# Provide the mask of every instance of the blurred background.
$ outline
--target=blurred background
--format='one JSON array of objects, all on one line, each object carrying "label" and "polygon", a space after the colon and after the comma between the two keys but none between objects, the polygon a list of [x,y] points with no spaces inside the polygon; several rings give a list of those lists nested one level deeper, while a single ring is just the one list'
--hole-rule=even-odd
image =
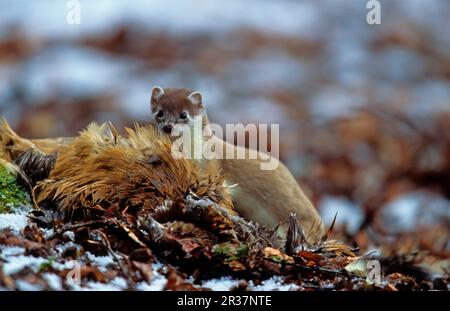
[{"label": "blurred background", "polygon": [[349,241],[356,241],[363,250],[382,248],[392,251],[424,250],[433,258],[448,258],[450,251],[450,31],[450,0],[397,0],[381,1],[381,25],[369,25],[366,21],[366,0],[233,0],[221,1],[189,0],[81,1],[81,24],[71,25],[66,22],[68,0],[12,1],[0,0],[0,112],[20,135],[27,137],[74,136],[92,121],[112,121],[117,127],[130,126],[136,121],[144,123],[150,120],[149,95],[153,85],[191,88],[202,92],[210,120],[216,123],[280,123],[281,159],[287,164],[314,202],[327,224],[338,214],[335,232]]}]

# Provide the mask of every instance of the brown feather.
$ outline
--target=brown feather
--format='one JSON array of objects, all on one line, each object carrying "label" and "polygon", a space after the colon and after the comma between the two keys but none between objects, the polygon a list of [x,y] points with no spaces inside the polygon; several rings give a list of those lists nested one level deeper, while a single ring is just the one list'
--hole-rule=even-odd
[{"label": "brown feather", "polygon": [[99,206],[105,209],[111,208],[118,209],[126,208],[143,210],[152,213],[158,207],[164,205],[167,200],[175,204],[184,201],[186,195],[192,192],[201,197],[206,197],[230,210],[232,206],[229,191],[224,185],[224,178],[217,165],[208,165],[185,159],[176,159],[172,158],[170,141],[162,136],[153,126],[145,127],[136,126],[134,130],[126,129],[128,137],[121,137],[111,124],[98,125],[93,123],[71,143],[59,148],[59,153],[55,166],[47,180],[38,183],[35,190],[38,204],[45,206],[51,206],[62,212],[66,220],[81,212],[81,216],[97,212]]}]

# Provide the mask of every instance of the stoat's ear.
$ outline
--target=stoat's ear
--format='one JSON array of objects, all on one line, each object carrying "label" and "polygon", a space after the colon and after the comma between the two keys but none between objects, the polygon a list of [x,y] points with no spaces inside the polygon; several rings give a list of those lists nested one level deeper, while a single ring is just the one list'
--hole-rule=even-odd
[{"label": "stoat's ear", "polygon": [[160,87],[159,86],[155,86],[152,88],[151,97],[152,101],[156,101],[157,100],[164,94],[164,90]]},{"label": "stoat's ear", "polygon": [[196,92],[193,92],[187,97],[190,102],[194,105],[197,105],[203,107],[202,98],[202,94],[200,92],[194,91]]},{"label": "stoat's ear", "polygon": [[156,86],[152,88],[151,95],[151,107],[152,111],[156,110],[158,105],[158,99],[164,94],[164,90],[160,87],[158,86]]}]

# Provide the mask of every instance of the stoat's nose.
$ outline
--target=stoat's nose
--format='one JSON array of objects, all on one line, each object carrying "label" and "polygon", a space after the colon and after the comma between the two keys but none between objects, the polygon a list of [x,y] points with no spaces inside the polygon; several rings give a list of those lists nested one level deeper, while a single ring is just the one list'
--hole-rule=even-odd
[{"label": "stoat's nose", "polygon": [[165,125],[163,128],[163,131],[166,133],[170,134],[173,128],[173,125],[167,124],[169,125]]}]

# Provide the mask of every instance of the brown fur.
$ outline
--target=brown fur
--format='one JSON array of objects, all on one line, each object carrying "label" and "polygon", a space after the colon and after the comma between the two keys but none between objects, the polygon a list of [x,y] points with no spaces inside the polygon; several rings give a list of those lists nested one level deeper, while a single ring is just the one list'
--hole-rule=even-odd
[{"label": "brown fur", "polygon": [[[278,167],[274,170],[260,170],[261,159],[248,159],[248,149],[246,149],[246,159],[224,159],[220,160],[223,170],[228,176],[227,181],[231,184],[237,184],[233,192],[233,204],[240,215],[247,219],[253,220],[272,228],[286,221],[291,213],[295,213],[301,227],[310,238],[309,241],[314,242],[318,241],[324,234],[322,223],[319,215],[311,202],[304,193],[295,179],[284,164],[278,161]],[[227,142],[222,142],[224,146],[223,151],[226,147],[233,148],[236,155],[238,149],[245,149],[245,148],[232,145]],[[288,226],[283,224],[282,229]]]},{"label": "brown fur", "polygon": [[165,88],[164,93],[157,101],[153,99],[151,101],[152,110],[154,113],[158,106],[163,107],[163,109],[170,113],[177,111],[186,110],[192,115],[198,115],[202,109],[202,105],[194,105],[187,99],[188,95],[192,93],[192,91],[188,89],[184,88]]}]

